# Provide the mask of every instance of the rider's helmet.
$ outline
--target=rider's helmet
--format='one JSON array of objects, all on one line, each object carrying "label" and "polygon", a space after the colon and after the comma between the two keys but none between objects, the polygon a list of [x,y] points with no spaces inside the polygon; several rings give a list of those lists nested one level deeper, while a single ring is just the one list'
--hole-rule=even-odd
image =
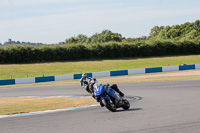
[{"label": "rider's helmet", "polygon": [[84,72],[82,75],[83,80],[84,78],[85,80],[87,76]]}]

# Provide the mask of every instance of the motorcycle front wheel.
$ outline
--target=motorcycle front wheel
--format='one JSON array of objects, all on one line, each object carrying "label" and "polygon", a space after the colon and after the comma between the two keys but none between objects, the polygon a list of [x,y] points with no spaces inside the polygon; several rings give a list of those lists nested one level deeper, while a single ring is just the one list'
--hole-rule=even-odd
[{"label": "motorcycle front wheel", "polygon": [[113,112],[117,111],[116,110],[116,109],[115,105],[106,99],[103,99],[102,102],[107,109]]},{"label": "motorcycle front wheel", "polygon": [[122,107],[124,110],[128,110],[130,108],[130,104],[128,100],[124,99],[126,100],[123,100],[124,104]]}]

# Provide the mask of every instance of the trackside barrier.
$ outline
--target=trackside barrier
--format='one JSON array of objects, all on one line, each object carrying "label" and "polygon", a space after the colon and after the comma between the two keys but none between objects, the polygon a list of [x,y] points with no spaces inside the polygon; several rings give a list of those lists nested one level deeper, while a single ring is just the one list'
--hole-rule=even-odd
[{"label": "trackside barrier", "polygon": [[[74,79],[80,79],[82,76],[82,74],[74,74]],[[86,73],[88,77],[93,77],[92,74],[93,73]]]},{"label": "trackside barrier", "polygon": [[11,85],[15,84],[15,79],[8,79],[4,80],[0,80],[0,85]]},{"label": "trackside barrier", "polygon": [[110,76],[117,76],[128,75],[128,70],[120,70],[116,71],[110,71]]},{"label": "trackside barrier", "polygon": [[168,67],[163,67],[162,70],[164,72],[177,71],[179,71],[179,66],[166,66]]},{"label": "trackside barrier", "polygon": [[182,65],[184,66],[179,66],[179,70],[181,71],[182,70],[186,70],[195,69],[195,65]]},{"label": "trackside barrier", "polygon": [[31,78],[19,78],[15,79],[15,84],[21,84],[28,83],[26,84],[31,83],[36,83],[35,80],[37,78],[33,77]]},{"label": "trackside barrier", "polygon": [[141,68],[143,69],[129,69],[128,71],[128,75],[142,74],[145,74],[145,68]]},{"label": "trackside barrier", "polygon": [[106,71],[108,72],[96,72],[92,73],[93,75],[92,76],[96,78],[97,77],[110,77],[110,71]]},{"label": "trackside barrier", "polygon": [[43,82],[55,81],[55,77],[53,76],[48,76],[44,77],[35,77],[35,81],[36,83]]},{"label": "trackside barrier", "polygon": [[59,75],[55,76],[55,81],[69,80],[73,80],[74,79],[73,75],[74,76],[73,74],[69,75]]},{"label": "trackside barrier", "polygon": [[195,69],[200,69],[200,64],[196,64],[195,67]]},{"label": "trackside barrier", "polygon": [[155,68],[147,68],[145,69],[145,73],[151,73],[162,72],[162,67],[157,67]]},{"label": "trackside barrier", "polygon": [[[141,74],[150,73],[165,72],[176,71],[189,70],[196,69],[200,69],[200,64],[193,64],[191,65],[187,65],[171,66],[159,67],[149,68],[133,69],[125,70],[111,71],[101,72],[85,73],[90,77],[96,77],[94,78],[101,77],[106,77],[117,76],[130,75]],[[83,74],[72,74],[70,75],[66,75],[48,76],[40,77],[24,78],[10,79],[0,80],[0,85],[6,85],[23,84],[34,83],[45,82],[54,81],[69,80],[80,79],[82,75]]]}]

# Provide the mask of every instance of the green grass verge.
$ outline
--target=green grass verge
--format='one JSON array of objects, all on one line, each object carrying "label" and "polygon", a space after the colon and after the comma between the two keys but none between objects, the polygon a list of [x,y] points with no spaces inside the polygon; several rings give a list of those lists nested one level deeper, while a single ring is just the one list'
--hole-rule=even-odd
[{"label": "green grass verge", "polygon": [[61,109],[65,108],[83,106],[96,104],[96,102],[94,99],[90,98],[76,98],[58,97],[21,97],[19,98],[0,98],[0,115],[4,115],[20,113],[26,113],[31,112],[48,110]]},{"label": "green grass verge", "polygon": [[45,76],[62,75],[81,73],[105,71],[120,70],[128,69],[143,68],[153,67],[170,66],[178,65],[183,64],[200,64],[200,55],[190,55],[188,56],[182,56],[162,57],[140,58],[128,58],[118,59],[108,60],[110,59],[104,60],[96,60],[82,61],[60,62],[41,63],[27,64],[1,64],[0,67],[0,79],[4,79],[17,78],[36,77],[40,77],[43,75]]}]

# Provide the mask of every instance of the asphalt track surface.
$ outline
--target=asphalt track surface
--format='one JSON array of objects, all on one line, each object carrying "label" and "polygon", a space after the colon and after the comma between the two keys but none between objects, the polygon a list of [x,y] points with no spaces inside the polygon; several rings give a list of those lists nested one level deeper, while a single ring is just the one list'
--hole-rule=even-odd
[{"label": "asphalt track surface", "polygon": [[[131,108],[127,111],[120,109],[116,112],[111,112],[106,109],[99,106],[68,111],[65,111],[50,113],[35,115],[6,118],[0,118],[0,132],[3,133],[71,133],[69,132],[78,133],[128,133],[200,133],[200,81],[171,81],[169,82],[156,82],[134,83],[123,83],[117,84],[130,100]],[[0,97],[30,96],[58,96],[81,95],[88,95],[79,85],[57,85],[55,86],[36,86],[28,87],[6,88],[0,88]]]}]

